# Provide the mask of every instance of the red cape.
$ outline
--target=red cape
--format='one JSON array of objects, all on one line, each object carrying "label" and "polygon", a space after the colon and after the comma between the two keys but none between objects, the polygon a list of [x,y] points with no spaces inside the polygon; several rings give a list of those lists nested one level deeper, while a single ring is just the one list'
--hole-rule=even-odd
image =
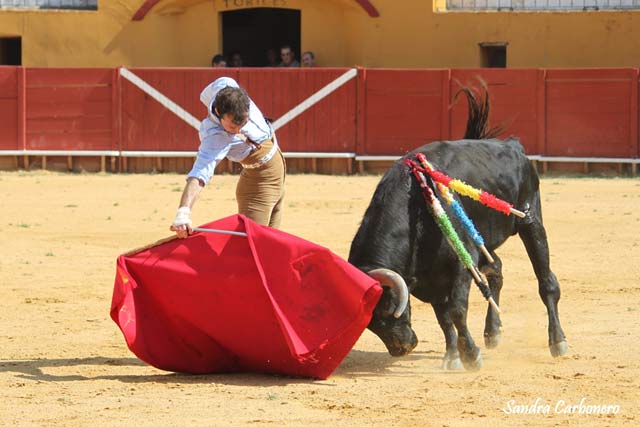
[{"label": "red cape", "polygon": [[132,254],[119,256],[110,316],[119,326],[131,351],[148,364],[164,370],[189,373],[212,373],[249,371],[326,378],[334,371],[351,349],[368,324],[382,291],[377,282],[327,249],[282,231],[259,225],[243,216],[235,215],[201,226],[207,228],[246,232],[248,237],[198,232],[186,239],[174,239]]}]

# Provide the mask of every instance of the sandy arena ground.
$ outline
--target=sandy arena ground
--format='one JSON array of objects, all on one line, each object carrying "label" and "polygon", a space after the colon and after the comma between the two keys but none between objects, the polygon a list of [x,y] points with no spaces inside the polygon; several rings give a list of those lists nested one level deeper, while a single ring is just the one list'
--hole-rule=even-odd
[{"label": "sandy arena ground", "polygon": [[[484,368],[477,372],[443,372],[440,367],[445,342],[430,307],[413,300],[413,320],[420,342],[413,354],[403,358],[391,358],[378,338],[367,330],[337,371],[326,381],[247,374],[196,376],[168,373],[145,365],[129,352],[121,334],[109,317],[116,256],[167,236],[185,178],[181,175],[83,175],[35,172],[0,172],[1,207],[0,212],[0,425],[75,426],[451,426],[542,425],[575,426],[640,425],[640,210],[640,179],[546,178],[542,179],[543,207],[552,253],[551,264],[563,287],[559,314],[571,349],[566,357],[554,360],[548,352],[546,311],[537,294],[537,284],[521,242],[515,236],[498,251],[504,261],[505,285],[502,298],[504,333],[499,348],[484,351]],[[284,230],[323,245],[344,256],[380,176],[289,175]],[[237,176],[217,176],[195,207],[194,222],[199,225],[235,212],[234,190]],[[481,345],[485,307],[477,291],[473,290],[469,322],[476,341]],[[619,412],[611,415],[555,414],[556,410],[581,403],[585,405],[618,405]],[[519,405],[536,405],[550,414],[527,415],[511,413]]]}]

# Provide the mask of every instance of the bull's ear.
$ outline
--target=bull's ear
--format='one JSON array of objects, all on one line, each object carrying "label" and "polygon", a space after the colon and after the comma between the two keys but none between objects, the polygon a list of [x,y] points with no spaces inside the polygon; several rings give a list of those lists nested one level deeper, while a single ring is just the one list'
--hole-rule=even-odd
[{"label": "bull's ear", "polygon": [[383,290],[383,294],[380,299],[375,309],[379,316],[385,319],[393,316],[396,306],[392,292],[390,289],[385,287]]},{"label": "bull's ear", "polygon": [[384,312],[384,317],[387,318],[393,316],[394,312],[396,307],[395,304],[390,303],[389,302],[388,307]]}]

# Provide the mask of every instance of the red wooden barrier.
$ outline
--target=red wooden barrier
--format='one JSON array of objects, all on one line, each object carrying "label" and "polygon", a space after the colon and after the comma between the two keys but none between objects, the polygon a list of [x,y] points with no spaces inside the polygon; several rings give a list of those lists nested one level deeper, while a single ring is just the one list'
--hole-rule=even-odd
[{"label": "red wooden barrier", "polygon": [[116,150],[117,146],[114,136],[114,124],[117,120],[113,113],[113,95],[114,69],[71,69],[27,68],[26,73],[26,149],[35,150]]},{"label": "red wooden barrier", "polygon": [[[208,114],[198,97],[203,88],[221,75],[232,77],[246,90],[259,107],[265,116],[276,119],[281,116],[348,70],[326,68],[314,70],[236,69],[217,70],[213,69],[150,69],[138,68],[131,71],[201,121]],[[278,130],[278,140],[284,151],[353,152],[355,148],[356,83],[354,78]],[[192,151],[197,149],[199,143],[197,131],[131,83],[122,79],[122,150],[173,151]]]},{"label": "red wooden barrier", "polygon": [[[487,85],[489,90],[491,107],[489,116],[490,126],[505,125],[505,130],[499,137],[517,136],[528,154],[540,154],[537,142],[539,138],[537,125],[539,118],[542,114],[538,109],[537,100],[538,70],[524,69],[469,69],[467,70],[452,70],[451,89],[451,96],[455,96],[461,85],[471,86],[480,89],[481,85],[477,78],[481,78]],[[461,138],[464,134],[467,120],[467,104],[465,98],[461,96],[453,107],[451,113],[451,127],[450,138],[455,139]]]},{"label": "red wooden barrier", "polygon": [[15,150],[23,148],[20,143],[20,130],[21,124],[19,103],[19,83],[22,67],[0,67],[0,150]]},{"label": "red wooden barrier", "polygon": [[[277,137],[283,151],[292,152],[354,152],[356,143],[356,78],[353,78],[334,91],[278,130]],[[266,117],[277,119],[346,72],[349,68],[289,69],[248,69],[240,69],[238,74],[239,84],[244,87]]]},{"label": "red wooden barrier", "polygon": [[[492,101],[491,124],[508,123],[505,135],[518,135],[529,154],[552,156],[632,158],[640,156],[639,131],[639,69],[620,69],[528,70],[473,69],[467,70],[415,70],[359,69],[357,78],[352,79],[281,128],[278,133],[281,146],[288,152],[355,152],[360,155],[400,155],[429,141],[462,138],[466,116],[464,99],[450,109],[450,103],[460,83],[477,85],[474,77],[481,76],[489,86]],[[114,150],[137,151],[195,151],[199,143],[196,130],[124,78],[120,78],[117,69],[59,69],[0,67],[0,150]],[[228,75],[238,80],[267,116],[277,119],[348,70],[344,68],[296,69],[159,69],[139,68],[132,71],[200,120],[207,114],[199,99],[200,91],[217,77]]]},{"label": "red wooden barrier", "polygon": [[426,143],[446,138],[442,123],[449,121],[445,114],[449,99],[448,86],[449,70],[408,70],[368,69],[364,71],[363,89],[365,94],[361,98],[365,105],[360,105],[363,111],[359,118],[366,120],[362,128],[361,144],[358,148],[358,154],[375,155],[400,155]]},{"label": "red wooden barrier", "polygon": [[638,155],[638,136],[637,132],[638,114],[638,69],[581,69],[579,70],[548,70],[546,81],[546,141],[545,154],[553,156],[633,157]]},{"label": "red wooden barrier", "polygon": [[640,86],[640,69],[637,68],[632,70],[635,74],[635,78],[632,83],[632,89],[630,94],[631,102],[630,129],[630,155],[632,157],[640,158],[640,92],[639,94]]},{"label": "red wooden barrier", "polygon": [[[121,124],[122,141],[121,149],[127,151],[196,151],[199,145],[198,131],[185,122],[130,82],[123,78],[121,84],[122,113]],[[207,111],[199,98],[200,92],[210,83],[218,77],[227,76],[237,79],[237,72],[231,70],[205,69],[179,69],[135,68],[130,70],[139,77],[199,120],[206,118]]]},{"label": "red wooden barrier", "polygon": [[529,153],[538,153],[538,120],[537,91],[539,75],[538,70],[498,70],[475,69],[471,70],[412,70],[364,70],[364,121],[364,145],[359,146],[359,154],[394,154],[399,155],[428,142],[445,139],[458,139],[463,137],[467,118],[467,105],[464,97],[452,104],[454,96],[462,84],[480,88],[478,77],[483,79],[488,85],[491,98],[491,111],[490,118],[493,125],[506,124],[506,129],[502,136],[517,135]]}]

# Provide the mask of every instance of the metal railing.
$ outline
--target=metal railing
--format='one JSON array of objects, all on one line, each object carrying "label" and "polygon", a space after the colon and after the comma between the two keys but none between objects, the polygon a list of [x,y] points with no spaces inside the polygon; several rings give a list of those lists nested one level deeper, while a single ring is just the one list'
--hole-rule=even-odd
[{"label": "metal railing", "polygon": [[0,10],[5,9],[62,9],[85,10],[97,10],[98,6],[98,0],[0,0]]},{"label": "metal railing", "polygon": [[602,10],[627,10],[640,9],[640,0],[446,0],[446,6],[448,11],[483,11],[487,10],[504,11],[579,11]]}]

